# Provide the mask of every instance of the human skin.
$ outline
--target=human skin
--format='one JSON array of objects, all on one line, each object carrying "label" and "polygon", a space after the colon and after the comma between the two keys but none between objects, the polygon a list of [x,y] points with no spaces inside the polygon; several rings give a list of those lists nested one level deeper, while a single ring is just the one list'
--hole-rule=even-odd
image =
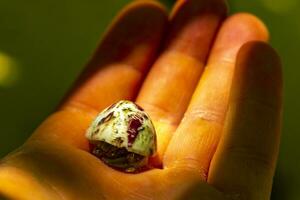
[{"label": "human skin", "polygon": [[[140,0],[132,3],[122,10],[105,34],[97,50],[81,75],[55,112],[46,119],[34,132],[24,145],[4,158],[0,165],[0,195],[9,199],[41,200],[58,199],[98,199],[113,200],[118,199],[146,200],[153,199],[157,200],[202,199],[217,200],[221,199],[262,200],[269,200],[279,147],[282,103],[282,77],[280,60],[276,53],[268,44],[268,31],[261,21],[250,14],[240,13],[227,17],[225,3],[221,0],[179,0],[168,17],[166,10],[159,3],[152,1]],[[141,105],[151,117],[157,130],[158,144],[158,154],[151,162],[156,168],[137,174],[130,174],[117,171],[107,166],[89,152],[89,145],[84,133],[91,122],[102,109],[122,99],[129,99]]]}]

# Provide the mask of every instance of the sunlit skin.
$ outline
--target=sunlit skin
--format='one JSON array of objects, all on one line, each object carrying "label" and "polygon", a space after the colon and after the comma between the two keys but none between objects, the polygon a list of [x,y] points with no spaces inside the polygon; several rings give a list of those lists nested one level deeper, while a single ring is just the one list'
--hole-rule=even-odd
[{"label": "sunlit skin", "polygon": [[[140,0],[132,3],[123,9],[106,32],[98,48],[73,88],[66,96],[56,111],[41,124],[23,146],[3,159],[0,166],[0,195],[13,199],[38,200],[58,199],[153,200],[205,199],[214,200],[221,199],[262,200],[269,199],[279,146],[281,117],[282,78],[280,61],[276,53],[268,44],[268,31],[261,21],[252,15],[244,13],[227,16],[226,5],[222,0],[179,0],[169,15],[159,2]],[[151,117],[157,130],[158,144],[158,152],[152,163],[157,168],[138,174],[129,174],[117,171],[107,166],[89,152],[89,145],[85,135],[86,129],[102,109],[122,99],[128,99],[136,102],[144,108]]]}]

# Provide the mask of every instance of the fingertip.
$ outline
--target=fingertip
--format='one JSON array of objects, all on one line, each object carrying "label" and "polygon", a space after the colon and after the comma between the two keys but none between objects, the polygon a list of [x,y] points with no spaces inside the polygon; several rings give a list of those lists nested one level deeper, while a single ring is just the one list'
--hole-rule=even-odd
[{"label": "fingertip", "polygon": [[281,60],[276,50],[270,46],[270,45],[265,42],[259,41],[251,41],[244,44],[239,51],[237,58],[239,62],[237,63],[245,61],[245,66],[250,65],[254,67],[252,68],[259,70],[265,74],[274,74],[275,72],[277,80],[281,79]]},{"label": "fingertip", "polygon": [[172,51],[183,52],[188,55],[199,60],[206,60],[208,52],[215,35],[216,34],[221,23],[224,19],[226,17],[227,9],[225,2],[222,0],[180,0],[182,1],[177,1],[170,15],[170,22],[169,33],[164,45],[166,49],[168,49]]},{"label": "fingertip", "polygon": [[129,11],[137,9],[144,8],[152,9],[154,11],[158,12],[166,17],[167,15],[167,10],[165,6],[159,2],[158,1],[148,0],[140,0],[138,1],[134,1],[125,6],[121,12],[120,15],[124,14]]},{"label": "fingertip", "polygon": [[242,12],[233,15],[227,19],[229,21],[227,22],[233,24],[238,27],[239,27],[240,31],[245,31],[249,32],[249,35],[251,35],[255,36],[262,41],[268,41],[269,39],[269,32],[267,27],[265,23],[259,18],[253,14],[244,12]]},{"label": "fingertip", "polygon": [[[133,1],[122,9],[114,19],[104,34],[103,38],[100,45],[93,58],[93,60],[97,61],[101,60],[101,63],[121,61],[126,61],[131,60],[127,64],[135,66],[143,65],[144,56],[139,55],[146,50],[145,49],[151,52],[158,47],[164,33],[168,20],[168,16],[166,8],[163,5],[156,1],[146,0],[141,0],[137,1]],[[129,52],[131,52],[132,56],[128,56]],[[152,55],[147,57],[154,56]]]},{"label": "fingertip", "polygon": [[283,82],[282,77],[282,71],[281,62],[280,58],[275,49],[274,49],[268,44],[264,42],[258,41],[252,41],[243,45],[239,51],[237,58],[237,67],[235,77],[240,88],[240,98],[245,98],[245,96],[250,96],[255,99],[277,107],[281,105],[282,97],[282,86]]},{"label": "fingertip", "polygon": [[242,45],[250,41],[262,41],[267,42],[269,39],[269,34],[268,30],[266,26],[260,19],[253,15],[248,13],[239,13],[231,16],[226,19],[222,25],[218,34],[214,45],[212,51],[211,56],[209,61],[213,61],[213,62],[221,60],[226,60],[232,62],[234,62],[238,51]]},{"label": "fingertip", "polygon": [[[143,33],[146,31],[152,31],[156,29],[158,26],[161,30],[163,28],[162,26],[163,24],[164,26],[167,21],[168,15],[166,8],[160,3],[156,1],[150,0],[141,0],[137,1],[134,1],[128,4],[123,8],[121,10],[118,14],[113,20],[111,24],[105,34],[106,35],[110,35],[113,30],[117,27],[120,27],[120,25],[127,26],[127,30],[131,30],[135,27],[134,31],[138,28],[140,28],[139,32]],[[149,20],[151,23],[152,29],[149,30],[149,29],[147,25]],[[141,24],[139,23],[142,19],[144,23],[142,25],[145,27],[136,27]],[[126,29],[125,30],[122,31],[126,31]]]},{"label": "fingertip", "polygon": [[179,11],[182,12],[182,10],[190,11],[185,13],[184,15],[190,15],[196,13],[194,12],[199,13],[199,10],[206,10],[209,12],[218,13],[223,16],[225,16],[226,15],[228,11],[228,7],[226,2],[223,0],[178,0],[175,5],[174,5],[170,15],[170,18],[174,18],[178,13]]}]

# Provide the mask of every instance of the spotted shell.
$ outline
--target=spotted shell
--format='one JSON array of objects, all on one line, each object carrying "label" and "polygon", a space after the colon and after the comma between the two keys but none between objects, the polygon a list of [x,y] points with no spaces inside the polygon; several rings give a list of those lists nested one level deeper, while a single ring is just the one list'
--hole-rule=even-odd
[{"label": "spotted shell", "polygon": [[103,110],[96,118],[92,123],[88,129],[86,133],[86,137],[91,143],[95,143],[98,141],[102,141],[110,144],[119,148],[125,147],[128,152],[132,152],[140,155],[147,156],[153,155],[156,151],[156,135],[154,127],[152,122],[149,116],[141,107],[134,103],[126,100],[123,100],[118,102]]}]

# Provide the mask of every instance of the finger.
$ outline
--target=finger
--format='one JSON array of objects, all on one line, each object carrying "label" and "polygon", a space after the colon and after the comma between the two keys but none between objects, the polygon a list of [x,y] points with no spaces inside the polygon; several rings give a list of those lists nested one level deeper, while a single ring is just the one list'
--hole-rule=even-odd
[{"label": "finger", "polygon": [[269,45],[259,42],[252,42],[243,46],[238,55],[237,64],[232,87],[232,92],[223,135],[218,148],[211,165],[209,176],[209,182],[224,191],[232,193],[240,193],[249,199],[269,199],[279,146],[281,118],[282,90],[282,80],[280,60],[276,53]]},{"label": "finger", "polygon": [[247,14],[236,14],[226,20],[222,26],[212,49],[208,63],[193,96],[185,115],[174,136],[167,151],[165,161],[167,167],[172,167],[176,166],[187,165],[200,171],[201,175],[204,180],[207,176],[208,168],[212,157],[214,153],[219,140],[228,103],[228,98],[230,90],[236,55],[239,48],[248,41],[253,40],[259,40],[266,41],[268,37],[267,31],[264,25],[254,16]]},{"label": "finger", "polygon": [[226,6],[222,0],[215,0],[211,1],[205,0],[190,0],[188,1],[179,1],[176,6],[171,18],[171,27],[166,42],[164,50],[152,68],[145,81],[138,96],[137,101],[151,116],[157,129],[158,141],[158,157],[160,161],[171,136],[180,120],[184,112],[200,76],[212,41],[220,22],[226,13]]},{"label": "finger", "polygon": [[86,105],[97,110],[101,109],[120,99],[130,99],[134,98],[140,86],[142,78],[150,64],[152,63],[166,24],[166,14],[160,4],[149,1],[136,1],[125,8],[116,18],[106,33],[100,45],[82,75],[79,79],[78,83],[72,93],[66,101],[65,106],[80,104]]},{"label": "finger", "polygon": [[109,105],[121,99],[134,99],[148,68],[152,63],[164,31],[167,20],[166,12],[161,5],[152,1],[143,1],[136,1],[125,8],[116,18],[104,36],[104,38],[85,70],[64,102],[59,111],[50,117],[40,128],[38,132],[44,132],[39,136],[44,138],[55,137],[61,141],[66,141],[81,146],[84,141],[83,139],[84,133],[87,127],[97,112]]}]

